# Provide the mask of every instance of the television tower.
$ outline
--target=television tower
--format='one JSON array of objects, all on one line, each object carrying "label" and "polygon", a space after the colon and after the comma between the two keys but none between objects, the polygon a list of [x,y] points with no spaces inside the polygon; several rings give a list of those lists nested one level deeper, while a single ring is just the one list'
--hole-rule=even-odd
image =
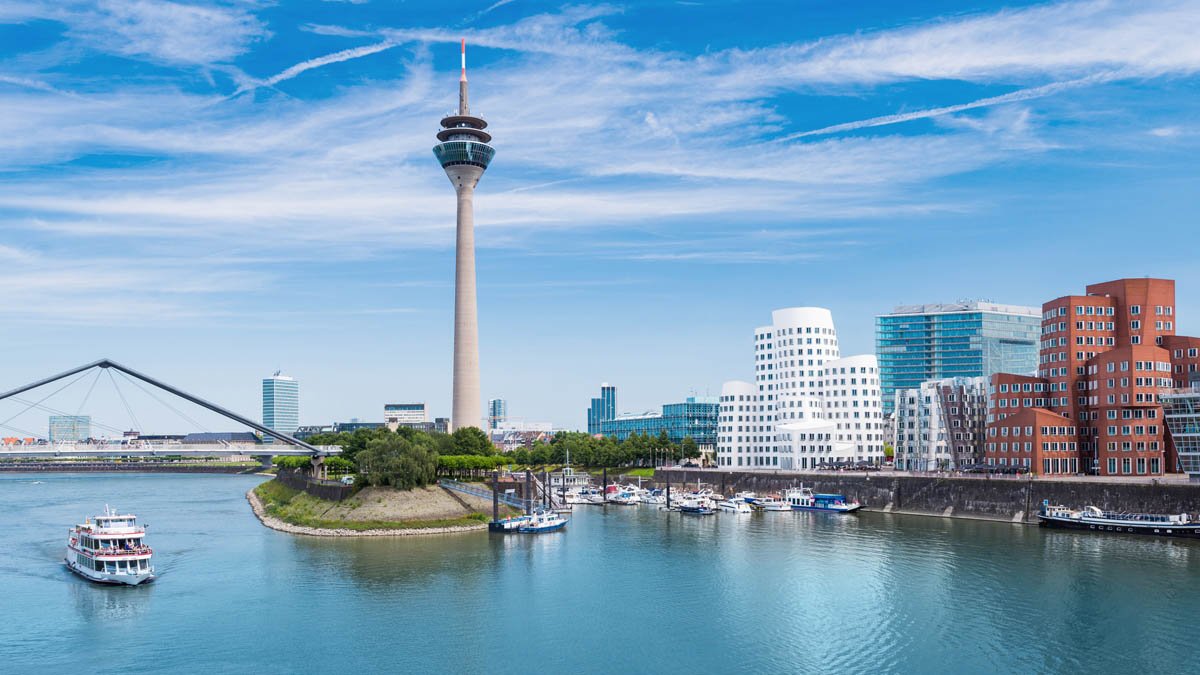
[{"label": "television tower", "polygon": [[455,189],[457,198],[454,351],[451,429],[481,425],[481,402],[473,208],[474,189],[496,152],[489,144],[492,136],[483,130],[488,126],[485,120],[469,112],[464,38],[462,42],[458,111],[440,120],[442,128],[437,134],[438,144],[432,149]]}]

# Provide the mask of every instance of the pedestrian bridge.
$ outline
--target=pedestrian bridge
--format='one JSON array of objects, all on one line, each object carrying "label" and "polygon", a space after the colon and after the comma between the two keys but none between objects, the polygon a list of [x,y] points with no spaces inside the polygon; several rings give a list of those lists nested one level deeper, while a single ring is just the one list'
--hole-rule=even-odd
[{"label": "pedestrian bridge", "polygon": [[[339,454],[342,448],[336,446],[316,446],[281,432],[276,431],[223,407],[108,359],[103,359],[24,385],[0,394],[0,401],[15,397],[25,392],[96,369],[107,369],[118,372],[192,403],[272,438],[277,442],[269,444],[232,443],[191,445],[174,443],[157,443],[137,440],[85,443],[21,443],[0,445],[0,458],[77,457],[134,457],[177,456],[206,457],[236,455],[248,455],[257,457],[287,455],[312,457],[315,463],[328,456]],[[28,404],[28,408],[39,407],[44,399]]]}]

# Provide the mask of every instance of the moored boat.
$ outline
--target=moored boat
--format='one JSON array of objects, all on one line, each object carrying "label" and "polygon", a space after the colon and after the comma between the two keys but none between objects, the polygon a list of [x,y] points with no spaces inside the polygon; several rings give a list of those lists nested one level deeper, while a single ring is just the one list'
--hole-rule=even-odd
[{"label": "moored boat", "polygon": [[764,511],[783,512],[792,511],[792,506],[778,496],[772,495],[764,497],[757,497],[752,505],[755,508]]},{"label": "moored boat", "polygon": [[520,527],[532,518],[528,515],[518,515],[493,521],[489,523],[489,530],[496,532],[509,533],[514,533],[518,531]]},{"label": "moored boat", "polygon": [[88,519],[70,530],[64,564],[73,572],[89,580],[101,583],[135,585],[155,580],[154,568],[151,562],[153,551],[144,541],[145,527],[138,524],[136,516],[129,514],[120,514],[106,506],[104,515]]},{"label": "moored boat", "polygon": [[793,510],[820,511],[842,513],[848,513],[856,511],[862,507],[858,501],[848,501],[844,495],[815,493],[811,489],[802,487],[792,488],[785,491],[784,500]]},{"label": "moored boat", "polygon": [[1097,507],[1088,505],[1078,511],[1061,505],[1052,505],[1045,499],[1038,513],[1039,525],[1046,527],[1116,533],[1169,537],[1200,538],[1200,522],[1193,521],[1187,514],[1152,514],[1103,511]]},{"label": "moored boat", "polygon": [[736,513],[751,513],[752,509],[749,503],[741,499],[735,497],[720,501],[717,506],[721,510]]},{"label": "moored boat", "polygon": [[693,515],[713,515],[716,511],[706,499],[686,499],[680,503],[678,508],[681,513]]},{"label": "moored boat", "polygon": [[526,518],[528,519],[518,526],[518,533],[541,533],[555,531],[564,528],[568,521],[565,517],[552,511],[539,511]]}]

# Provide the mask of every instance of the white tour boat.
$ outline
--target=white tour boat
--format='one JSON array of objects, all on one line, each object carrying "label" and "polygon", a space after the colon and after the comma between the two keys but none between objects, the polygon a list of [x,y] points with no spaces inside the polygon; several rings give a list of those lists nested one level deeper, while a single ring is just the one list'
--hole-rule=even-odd
[{"label": "white tour boat", "polygon": [[136,516],[131,514],[121,515],[106,506],[104,514],[88,520],[70,530],[65,560],[68,569],[92,581],[102,583],[136,585],[155,579],[151,548],[144,543],[145,527],[137,524]]},{"label": "white tour boat", "polygon": [[785,491],[784,500],[790,505],[793,510],[816,511],[821,511],[841,513],[851,513],[861,508],[861,504],[856,501],[849,501],[842,494],[832,494],[814,493],[811,489],[802,487],[792,488]]}]

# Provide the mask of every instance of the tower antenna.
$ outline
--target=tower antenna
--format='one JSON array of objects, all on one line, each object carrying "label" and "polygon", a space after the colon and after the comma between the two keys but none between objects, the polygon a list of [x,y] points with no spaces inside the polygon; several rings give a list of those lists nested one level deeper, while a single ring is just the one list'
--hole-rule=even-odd
[{"label": "tower antenna", "polygon": [[461,40],[461,61],[460,92],[459,115],[469,115],[468,96],[468,87],[466,71],[465,38]]}]

